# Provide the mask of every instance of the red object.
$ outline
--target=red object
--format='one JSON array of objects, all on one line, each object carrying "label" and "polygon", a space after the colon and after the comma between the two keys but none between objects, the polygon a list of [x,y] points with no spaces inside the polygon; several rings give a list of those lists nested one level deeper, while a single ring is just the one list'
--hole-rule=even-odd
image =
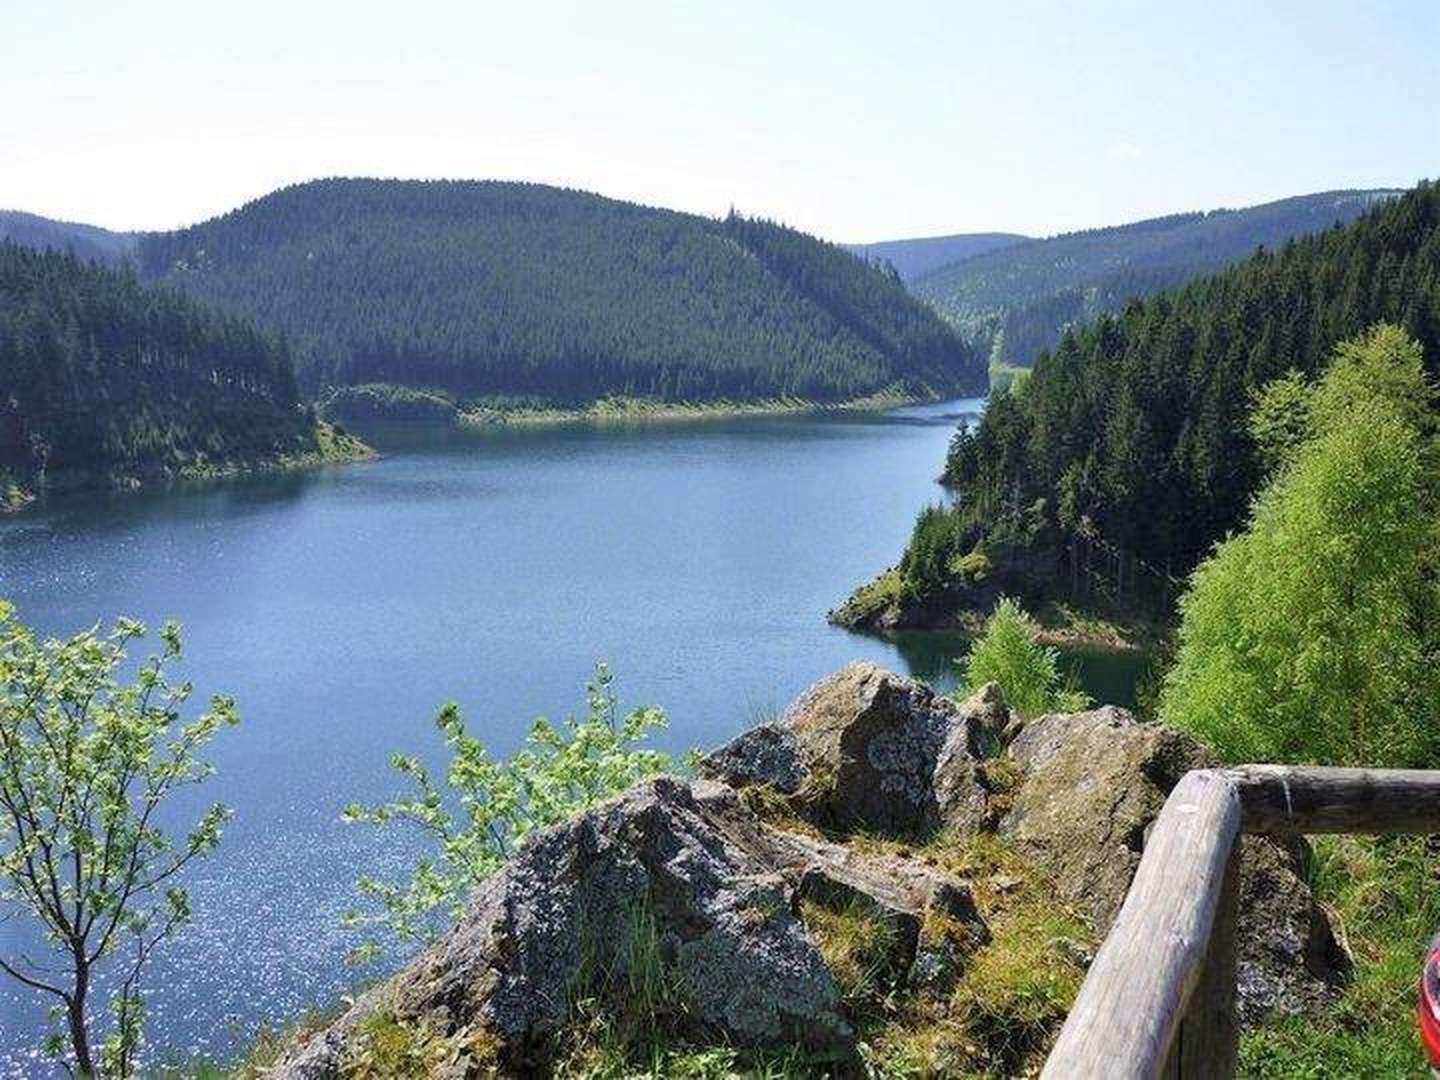
[{"label": "red object", "polygon": [[1436,934],[1427,949],[1419,985],[1418,1023],[1422,1042],[1432,1068],[1440,1072],[1440,933]]}]

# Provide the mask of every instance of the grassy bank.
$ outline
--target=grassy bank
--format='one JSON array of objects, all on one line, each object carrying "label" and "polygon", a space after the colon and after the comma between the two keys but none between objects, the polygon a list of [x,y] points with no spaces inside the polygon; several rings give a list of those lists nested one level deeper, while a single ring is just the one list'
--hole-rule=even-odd
[{"label": "grassy bank", "polygon": [[501,424],[540,425],[666,422],[754,416],[883,411],[908,405],[942,400],[948,395],[938,392],[914,394],[894,388],[834,403],[800,397],[782,396],[754,400],[730,399],[667,401],[639,396],[612,394],[590,401],[559,403],[536,397],[494,395],[465,401],[443,391],[376,383],[335,389],[316,404],[322,415],[348,421],[399,420],[452,422],[476,428]]},{"label": "grassy bank", "polygon": [[[900,567],[892,567],[860,586],[838,607],[826,614],[829,622],[855,631],[886,633],[897,630],[953,631],[972,636],[979,635],[998,595],[995,591],[955,588],[932,597],[917,598],[907,590]],[[1166,621],[1143,611],[1116,612],[1053,599],[1038,605],[1032,614],[1040,643],[1065,648],[1121,653],[1152,652],[1163,646],[1171,627]]]},{"label": "grassy bank", "polygon": [[907,405],[943,399],[937,394],[919,396],[893,391],[882,391],[864,397],[829,403],[802,398],[780,397],[752,401],[720,400],[688,402],[670,402],[618,395],[575,406],[498,403],[478,403],[462,408],[457,415],[458,422],[473,426],[486,426],[500,423],[534,425],[586,423],[595,424],[718,419],[751,416],[857,412],[879,412]]}]

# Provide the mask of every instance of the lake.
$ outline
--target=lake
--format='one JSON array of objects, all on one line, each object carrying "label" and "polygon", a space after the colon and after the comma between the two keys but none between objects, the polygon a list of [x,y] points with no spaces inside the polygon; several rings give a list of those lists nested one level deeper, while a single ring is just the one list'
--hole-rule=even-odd
[{"label": "lake", "polygon": [[[385,454],[376,462],[297,475],[252,478],[193,490],[61,498],[0,523],[0,590],[39,631],[62,634],[126,613],[152,622],[176,616],[186,629],[186,673],[201,695],[220,690],[237,698],[243,722],[211,746],[218,773],[181,812],[218,798],[236,810],[220,850],[189,878],[197,920],[151,964],[150,1040],[179,1057],[227,1054],[265,1018],[281,1021],[314,1004],[327,1004],[360,976],[341,962],[355,938],[338,926],[358,873],[399,873],[413,847],[338,819],[343,804],[401,791],[387,758],[398,749],[440,760],[433,714],[451,698],[496,753],[514,750],[537,713],[558,717],[583,708],[583,689],[597,659],[610,663],[624,702],[663,705],[671,721],[663,741],[673,751],[722,742],[852,658],[868,658],[950,688],[962,642],[952,635],[907,634],[890,643],[827,626],[823,613],[899,555],[917,510],[944,494],[934,481],[956,422],[983,407],[978,399],[904,409],[885,415],[758,417],[621,427],[504,428],[484,432],[398,426],[367,433]],[[44,1010],[35,997],[0,983],[0,1076],[31,1073]],[[1128,700],[1140,661],[1099,655],[1078,658],[1082,683],[1107,700]],[[0,950],[17,945],[19,928],[0,925]]]}]

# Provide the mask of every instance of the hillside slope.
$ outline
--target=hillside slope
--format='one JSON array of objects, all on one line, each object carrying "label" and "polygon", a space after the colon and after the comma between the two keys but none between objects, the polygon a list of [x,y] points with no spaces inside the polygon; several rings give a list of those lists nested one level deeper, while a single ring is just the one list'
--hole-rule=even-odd
[{"label": "hillside slope", "polygon": [[85,260],[109,263],[117,263],[129,255],[135,246],[136,234],[116,232],[89,225],[55,220],[20,211],[0,210],[0,241],[8,240],[20,245],[43,250],[68,251]]},{"label": "hillside slope", "polygon": [[1247,426],[1255,390],[1292,369],[1313,376],[1339,344],[1382,320],[1400,325],[1420,342],[1431,377],[1440,369],[1440,187],[1426,182],[1352,222],[1252,256],[1218,273],[1128,305],[1121,314],[1103,315],[1042,357],[1021,392],[995,395],[977,429],[957,434],[946,464],[945,481],[958,491],[954,505],[924,511],[899,566],[857,593],[835,618],[849,625],[934,625],[994,600],[987,592],[1067,594],[1083,602],[1145,599],[1137,579],[1166,594],[1223,536],[1239,527],[1264,475]]},{"label": "hillside slope", "polygon": [[988,252],[1031,241],[1029,237],[1011,233],[966,233],[951,235],[844,245],[846,249],[866,259],[887,262],[895,268],[903,282],[910,282],[930,272]]},{"label": "hillside slope", "polygon": [[128,270],[114,270],[64,254],[0,242],[0,365],[5,393],[0,400],[0,505],[15,504],[41,488],[213,473],[330,456],[354,456],[364,448],[317,421],[299,401],[290,356],[283,346],[235,318],[213,314],[174,292],[143,287]]},{"label": "hillside slope", "polygon": [[714,220],[534,184],[336,179],[288,187],[214,220],[173,233],[144,235],[137,250],[141,272],[255,320],[293,343],[302,384],[313,393],[328,386],[387,383],[445,391],[460,398],[572,404],[616,394],[670,401],[751,400],[785,396],[833,403],[889,389],[911,394],[976,392],[984,387],[984,367],[935,314],[906,293],[899,281],[834,246],[778,225],[736,217]]},{"label": "hillside slope", "polygon": [[1351,221],[1394,190],[1334,191],[1296,197],[1249,208],[1180,214],[1107,228],[1072,233],[985,253],[925,275],[911,284],[912,291],[936,307],[968,340],[1006,362],[1030,365],[1043,350],[1054,347],[1066,326],[1081,324],[1104,312],[1117,310],[1133,297],[1152,294],[1251,254],[1258,247],[1277,247],[1289,239]]}]

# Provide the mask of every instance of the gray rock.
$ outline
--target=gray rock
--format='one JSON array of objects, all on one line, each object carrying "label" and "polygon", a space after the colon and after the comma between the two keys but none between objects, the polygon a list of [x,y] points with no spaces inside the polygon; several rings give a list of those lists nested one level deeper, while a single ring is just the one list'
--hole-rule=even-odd
[{"label": "gray rock", "polygon": [[1023,781],[1011,794],[1011,806],[999,824],[999,831],[1020,853],[1042,865],[1067,897],[1081,908],[1101,934],[1107,932],[1123,900],[1141,856],[1145,832],[1172,787],[1189,768],[1206,763],[1196,742],[1170,727],[1140,724],[1125,710],[1107,707],[1080,713],[1045,716],[1027,725],[1010,745],[1010,753],[1023,770]]},{"label": "gray rock", "polygon": [[958,706],[958,719],[948,734],[937,758],[932,781],[940,823],[949,828],[966,832],[992,827],[998,808],[995,802],[996,787],[984,763],[1000,754],[1020,729],[1019,717],[1006,704],[999,686],[992,682],[984,686]]},{"label": "gray rock", "polygon": [[751,729],[701,759],[697,771],[701,777],[720,781],[736,788],[753,785],[767,785],[788,796],[798,792],[806,776],[806,769],[797,742],[787,729],[777,724],[767,722]]},{"label": "gray rock", "polygon": [[803,693],[776,722],[751,730],[710,755],[700,764],[700,774],[738,786],[762,782],[796,798],[806,816],[821,825],[846,829],[866,829],[894,835],[930,830],[941,822],[934,781],[936,765],[950,741],[950,756],[977,752],[999,736],[992,728],[996,713],[993,697],[977,701],[973,712],[980,721],[972,725],[969,713],[948,698],[868,662],[853,662]]},{"label": "gray rock", "polygon": [[367,994],[333,1025],[291,1049],[274,1075],[298,1078],[336,1077],[366,1017],[384,1009],[400,1020],[425,1021],[446,1034],[482,1032],[497,1045],[501,1067],[515,1072],[544,1067],[552,1037],[568,1020],[576,992],[624,1010],[637,940],[658,954],[676,1002],[665,1018],[680,1034],[744,1045],[799,1045],[835,1060],[842,1069],[854,1059],[854,1033],[842,1012],[836,987],[797,914],[801,897],[828,893],[862,896],[911,928],[910,942],[895,959],[899,975],[909,970],[921,921],[933,909],[953,920],[968,920],[977,941],[986,935],[967,885],[942,871],[896,856],[868,856],[826,841],[773,830],[746,809],[732,789],[714,783],[661,778],[645,782],[567,823],[533,837],[507,866],[480,886],[460,922],[396,976]]},{"label": "gray rock", "polygon": [[1303,839],[1245,836],[1242,843],[1239,908],[1241,915],[1237,962],[1238,1001],[1242,1020],[1255,1021],[1272,1011],[1306,1012],[1327,1004],[1352,973],[1352,959],[1339,940],[1324,909],[1316,903],[1305,878],[1310,849]]},{"label": "gray rock", "polygon": [[[1215,764],[1209,754],[1189,735],[1164,725],[1140,723],[1126,710],[1108,707],[1087,712],[1043,717],[1027,725],[1009,747],[1025,774],[998,829],[1020,853],[1049,872],[1061,896],[1086,914],[1100,935],[1109,931],[1142,855],[1149,829],[1171,789],[1188,770]],[[1273,1008],[1296,1012],[1326,1001],[1347,978],[1349,964],[1327,917],[1304,880],[1303,865],[1308,849],[1302,840],[1284,842],[1262,837],[1245,837],[1242,843],[1240,869],[1239,1000],[1242,1017],[1251,1021]]]}]

